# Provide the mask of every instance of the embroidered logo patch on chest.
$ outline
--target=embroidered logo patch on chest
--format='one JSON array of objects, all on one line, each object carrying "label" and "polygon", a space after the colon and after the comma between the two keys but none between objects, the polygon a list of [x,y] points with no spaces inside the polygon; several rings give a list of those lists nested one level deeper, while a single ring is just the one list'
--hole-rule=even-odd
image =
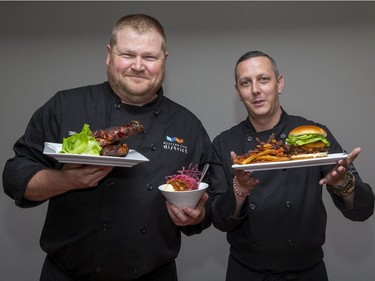
[{"label": "embroidered logo patch on chest", "polygon": [[188,153],[188,148],[185,144],[184,146],[184,141],[182,138],[166,136],[165,139],[165,141],[163,143],[163,148],[167,150],[171,150],[176,151],[183,153]]}]

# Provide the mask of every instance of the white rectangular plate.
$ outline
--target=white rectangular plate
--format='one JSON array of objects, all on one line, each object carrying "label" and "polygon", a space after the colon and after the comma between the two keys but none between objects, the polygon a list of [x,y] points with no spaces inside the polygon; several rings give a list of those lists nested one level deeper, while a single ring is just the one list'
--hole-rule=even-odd
[{"label": "white rectangular plate", "polygon": [[305,167],[318,166],[336,164],[339,159],[345,159],[348,155],[345,153],[337,153],[333,154],[329,154],[325,157],[308,159],[294,160],[276,162],[272,162],[256,163],[243,165],[237,164],[232,165],[232,168],[251,172],[255,171],[270,170],[281,169],[296,168]]},{"label": "white rectangular plate", "polygon": [[75,154],[59,153],[61,151],[62,145],[61,143],[55,143],[45,142],[44,149],[43,153],[52,157],[62,163],[70,163],[92,165],[114,166],[121,167],[131,167],[139,163],[146,162],[150,160],[146,157],[134,150],[129,149],[128,154],[124,157],[100,156],[96,156],[79,154]]}]

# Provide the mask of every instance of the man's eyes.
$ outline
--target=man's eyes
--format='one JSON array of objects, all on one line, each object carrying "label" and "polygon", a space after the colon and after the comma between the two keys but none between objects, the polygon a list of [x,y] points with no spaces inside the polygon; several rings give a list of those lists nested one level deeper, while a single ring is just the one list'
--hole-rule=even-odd
[{"label": "man's eyes", "polygon": [[129,59],[135,58],[135,56],[128,54],[121,54],[120,56],[124,58]]},{"label": "man's eyes", "polygon": [[248,80],[244,80],[240,82],[241,86],[245,86],[243,87],[248,86],[250,85],[250,81]]},{"label": "man's eyes", "polygon": [[[159,59],[157,56],[153,56],[149,55],[150,56],[141,56],[142,59],[146,61],[153,62],[151,61],[155,61]],[[130,54],[129,54],[124,53],[126,54],[121,54],[120,56],[125,59],[134,59],[138,56]]]},{"label": "man's eyes", "polygon": [[[241,86],[245,87],[250,86],[252,82],[250,81],[252,80],[241,80],[240,83]],[[267,83],[271,80],[270,79],[269,77],[261,77],[258,79],[258,83],[259,82],[263,84],[263,83]]]},{"label": "man's eyes", "polygon": [[141,58],[145,59],[143,60],[150,61],[154,61],[158,60],[158,57],[154,56],[146,56]]}]

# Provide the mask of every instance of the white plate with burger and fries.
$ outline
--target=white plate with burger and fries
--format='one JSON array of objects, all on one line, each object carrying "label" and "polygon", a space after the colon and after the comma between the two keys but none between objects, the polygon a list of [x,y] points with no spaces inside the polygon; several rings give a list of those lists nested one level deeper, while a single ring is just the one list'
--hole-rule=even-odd
[{"label": "white plate with burger and fries", "polygon": [[318,166],[336,164],[339,159],[345,159],[348,155],[345,153],[336,153],[334,154],[328,154],[323,157],[305,159],[297,160],[291,160],[275,162],[267,162],[247,164],[243,165],[237,164],[232,165],[232,168],[251,172],[256,171],[270,170],[281,169],[298,168],[305,167]]},{"label": "white plate with burger and fries", "polygon": [[237,156],[233,163],[232,168],[251,172],[256,171],[295,168],[328,165],[336,164],[338,160],[345,159],[348,155],[345,153],[336,153],[328,154],[330,143],[326,138],[327,134],[325,130],[319,127],[312,125],[302,125],[291,130],[284,144],[281,140],[275,141],[273,133],[270,137],[267,142],[262,142],[257,138],[258,144],[256,148],[242,155]]}]

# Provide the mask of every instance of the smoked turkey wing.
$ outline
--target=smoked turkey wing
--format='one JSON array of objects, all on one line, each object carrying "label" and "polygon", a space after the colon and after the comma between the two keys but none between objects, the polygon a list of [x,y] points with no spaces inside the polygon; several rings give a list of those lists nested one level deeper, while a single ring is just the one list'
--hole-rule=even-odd
[{"label": "smoked turkey wing", "polygon": [[144,131],[144,127],[143,126],[140,122],[136,121],[131,121],[131,122],[122,126],[116,126],[105,129],[104,129],[93,131],[92,135],[97,139],[99,143],[103,144],[105,147],[105,144],[111,144],[117,140],[129,137],[135,135],[139,134]]},{"label": "smoked turkey wing", "polygon": [[103,147],[100,153],[100,155],[104,156],[108,156],[123,157],[127,155],[129,150],[128,145],[124,143],[122,144],[114,144]]}]

